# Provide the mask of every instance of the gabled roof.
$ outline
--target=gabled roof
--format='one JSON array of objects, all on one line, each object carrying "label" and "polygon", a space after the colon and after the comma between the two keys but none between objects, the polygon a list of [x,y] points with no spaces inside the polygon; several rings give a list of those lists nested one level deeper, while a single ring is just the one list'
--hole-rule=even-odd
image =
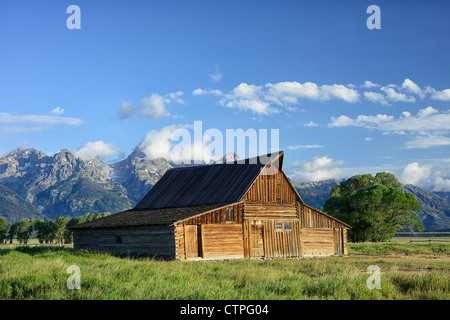
[{"label": "gabled roof", "polygon": [[[263,156],[221,164],[195,166],[169,169],[140,202],[136,205],[134,209],[118,213],[102,218],[77,225],[68,229],[80,229],[103,228],[147,226],[156,225],[170,225],[197,215],[242,202],[245,195],[252,186],[265,167],[275,172],[279,169],[282,173],[283,151]],[[298,201],[304,203],[297,191],[286,176],[289,184],[296,194]],[[320,213],[345,225],[350,226],[335,218],[319,211]]]},{"label": "gabled roof", "polygon": [[170,208],[147,210],[140,210],[134,209],[121,212],[105,217],[83,223],[69,228],[70,230],[83,229],[112,228],[119,227],[123,228],[132,227],[140,227],[160,225],[170,225],[183,220],[221,208],[226,206],[233,205],[233,203],[217,203],[217,204],[194,206],[190,207]]},{"label": "gabled roof", "polygon": [[134,208],[140,210],[146,209],[149,210],[167,208],[175,208],[206,205],[218,203],[232,203],[240,201],[259,175],[261,171],[267,164],[271,163],[277,167],[282,164],[283,152],[278,152],[263,156],[240,160],[229,163],[186,167],[170,169],[164,175],[153,187],[148,193]]}]

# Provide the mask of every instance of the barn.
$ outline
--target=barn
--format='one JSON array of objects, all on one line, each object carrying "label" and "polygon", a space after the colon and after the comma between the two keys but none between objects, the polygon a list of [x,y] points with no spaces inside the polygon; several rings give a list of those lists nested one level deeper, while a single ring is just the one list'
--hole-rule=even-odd
[{"label": "barn", "polygon": [[169,259],[188,260],[250,258],[303,257],[326,256],[347,254],[347,230],[349,225],[314,208],[305,204],[290,182],[282,169],[284,153],[282,151],[262,156],[228,163],[174,168],[167,171],[148,193],[133,209],[81,224],[72,227],[75,249],[85,249],[116,254],[145,255]]}]

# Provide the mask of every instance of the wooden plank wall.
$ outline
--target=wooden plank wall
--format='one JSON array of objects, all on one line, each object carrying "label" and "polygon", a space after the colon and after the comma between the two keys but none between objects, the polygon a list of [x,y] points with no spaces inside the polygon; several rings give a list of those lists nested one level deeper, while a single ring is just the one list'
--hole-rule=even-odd
[{"label": "wooden plank wall", "polygon": [[293,219],[298,217],[297,209],[295,203],[274,204],[274,203],[248,202],[246,202],[243,207],[244,217],[246,219],[267,219],[286,218]]},{"label": "wooden plank wall", "polygon": [[185,225],[184,227],[185,253],[187,259],[199,257],[199,241],[198,226],[196,225]]},{"label": "wooden plank wall", "polygon": [[349,228],[335,220],[314,208],[304,204],[298,203],[299,212],[301,224],[302,228]]},{"label": "wooden plank wall", "polygon": [[249,190],[246,195],[244,199],[246,201],[264,202],[283,203],[295,203],[296,199],[296,195],[294,189],[293,191],[285,175],[282,171],[277,171],[276,173],[270,172],[273,171],[269,168],[264,168],[263,172],[260,175],[255,181],[253,185]]},{"label": "wooden plank wall", "polygon": [[306,257],[317,256],[329,256],[335,254],[334,229],[330,228],[302,228],[301,233],[301,240],[302,256]]},{"label": "wooden plank wall", "polygon": [[243,237],[243,226],[240,224],[201,224],[201,238],[203,258],[244,258]]},{"label": "wooden plank wall", "polygon": [[183,221],[182,223],[183,225],[202,224],[218,224],[231,223],[226,221],[225,216],[225,212],[226,208],[233,207],[234,211],[234,223],[242,223],[243,215],[243,203],[239,203],[237,204],[219,209],[203,214],[197,216]]},{"label": "wooden plank wall", "polygon": [[[240,224],[242,229],[243,213],[243,203],[239,203],[228,207],[226,207],[215,210],[209,212],[183,221],[176,224],[174,228],[175,232],[175,237],[176,259],[186,259],[184,225],[192,225],[213,224]],[[234,209],[234,222],[227,222],[225,216],[225,209],[231,207]],[[199,231],[201,234],[200,226]]]},{"label": "wooden plank wall", "polygon": [[[126,228],[91,230],[75,230],[74,237],[75,249],[88,249],[93,251],[106,252],[114,254],[145,255],[169,258],[175,258],[174,231],[173,227],[167,226],[155,227],[145,228]],[[116,236],[122,237],[122,243],[116,243]]]},{"label": "wooden plank wall", "polygon": [[286,221],[291,223],[291,230],[276,230],[275,227],[276,220],[266,220],[264,223],[263,235],[264,239],[264,253],[265,257],[273,258],[276,257],[296,257],[300,256],[301,252],[300,229],[300,224],[298,220]]}]

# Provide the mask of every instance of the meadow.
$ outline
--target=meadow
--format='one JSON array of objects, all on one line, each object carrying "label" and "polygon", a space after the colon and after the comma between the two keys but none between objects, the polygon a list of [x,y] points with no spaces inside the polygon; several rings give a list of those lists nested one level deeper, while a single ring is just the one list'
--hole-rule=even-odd
[{"label": "meadow", "polygon": [[[119,257],[74,250],[67,246],[0,246],[0,300],[78,300],[286,300],[450,300],[450,242],[428,241],[421,244],[402,240],[385,243],[348,243],[348,256],[338,256],[321,258],[219,261],[162,261],[150,258],[139,258]],[[71,275],[66,269],[72,265],[78,266],[80,271],[80,289],[68,289],[67,281]],[[377,266],[380,271],[380,289],[369,289],[367,282],[371,274],[367,272],[369,266]]]}]

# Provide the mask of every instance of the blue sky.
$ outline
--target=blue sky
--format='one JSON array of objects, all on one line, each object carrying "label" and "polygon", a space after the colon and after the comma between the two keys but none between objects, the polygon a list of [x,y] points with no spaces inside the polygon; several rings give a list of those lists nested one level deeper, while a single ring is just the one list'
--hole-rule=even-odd
[{"label": "blue sky", "polygon": [[[213,128],[225,133],[225,129],[279,129],[279,148],[285,151],[285,171],[298,182],[344,177],[359,173],[393,172],[405,183],[413,183],[429,190],[450,190],[450,20],[450,1],[254,1],[25,1],[2,1],[0,15],[0,154],[4,155],[18,146],[38,149],[50,154],[69,148],[83,158],[97,156],[106,161],[122,158],[140,144],[149,156],[164,155],[173,144],[168,139],[175,128],[191,128],[195,121],[202,121],[203,130]],[[365,10],[373,3],[381,8],[381,29],[368,30],[366,22],[370,15]],[[68,30],[66,20],[71,16],[65,10],[73,3],[81,8],[81,29]]]}]

